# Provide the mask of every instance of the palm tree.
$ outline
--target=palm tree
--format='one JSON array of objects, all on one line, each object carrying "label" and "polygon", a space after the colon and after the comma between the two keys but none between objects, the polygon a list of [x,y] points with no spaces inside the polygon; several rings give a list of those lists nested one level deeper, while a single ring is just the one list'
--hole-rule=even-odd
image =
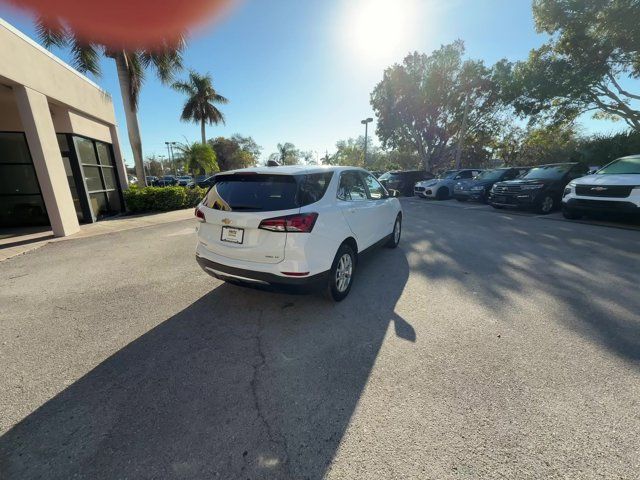
[{"label": "palm tree", "polygon": [[115,61],[124,109],[128,135],[133,155],[138,183],[142,188],[146,183],[143,162],[142,144],[137,116],[139,94],[145,78],[145,70],[153,66],[161,83],[168,84],[173,81],[175,72],[182,69],[182,51],[184,47],[184,38],[179,38],[173,41],[165,41],[156,50],[141,50],[133,51],[112,49],[100,44],[91,43],[78,38],[75,33],[57,19],[37,19],[36,26],[39,38],[46,48],[53,47],[70,48],[73,58],[73,67],[84,73],[89,72],[96,76],[102,75],[99,62],[101,54]]},{"label": "palm tree", "polygon": [[186,121],[199,122],[201,127],[202,144],[206,144],[206,136],[205,127],[206,123],[213,124],[225,123],[224,115],[214,104],[228,104],[228,99],[218,93],[213,86],[213,81],[210,74],[201,75],[191,69],[189,75],[189,79],[185,82],[176,82],[171,86],[176,90],[186,94],[188,98],[183,108],[181,116],[181,120]]},{"label": "palm tree", "polygon": [[278,158],[280,165],[296,165],[300,163],[299,161],[300,153],[298,149],[296,149],[295,145],[289,142],[282,143],[278,143],[277,146],[279,158]]},{"label": "palm tree", "polygon": [[199,173],[199,175],[219,172],[219,168],[215,151],[213,149],[210,145],[195,142],[190,144],[186,143],[178,145],[178,149],[182,154],[186,169],[193,175],[194,181]]}]

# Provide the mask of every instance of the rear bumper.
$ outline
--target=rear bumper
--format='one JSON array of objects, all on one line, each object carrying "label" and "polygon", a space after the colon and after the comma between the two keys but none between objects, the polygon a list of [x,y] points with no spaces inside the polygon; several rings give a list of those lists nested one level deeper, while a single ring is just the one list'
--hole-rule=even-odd
[{"label": "rear bumper", "polygon": [[212,261],[196,254],[196,259],[201,268],[210,275],[223,281],[261,288],[271,288],[298,291],[311,291],[325,286],[329,275],[328,271],[305,277],[289,277],[267,272],[262,272],[234,267]]}]

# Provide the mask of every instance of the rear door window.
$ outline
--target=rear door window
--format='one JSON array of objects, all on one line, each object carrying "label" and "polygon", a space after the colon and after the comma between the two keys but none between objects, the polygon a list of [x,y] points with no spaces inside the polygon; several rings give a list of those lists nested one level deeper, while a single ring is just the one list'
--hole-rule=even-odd
[{"label": "rear door window", "polygon": [[347,201],[363,201],[368,200],[367,194],[364,182],[358,172],[352,171],[342,172],[340,178],[340,182],[337,195],[339,199]]},{"label": "rear door window", "polygon": [[370,174],[363,174],[365,181],[369,194],[369,198],[374,200],[378,200],[383,198],[387,195],[385,190],[379,182]]}]

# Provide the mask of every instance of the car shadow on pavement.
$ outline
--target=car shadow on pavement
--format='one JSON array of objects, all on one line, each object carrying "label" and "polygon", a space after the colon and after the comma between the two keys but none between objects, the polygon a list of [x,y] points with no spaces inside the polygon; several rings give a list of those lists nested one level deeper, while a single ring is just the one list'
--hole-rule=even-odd
[{"label": "car shadow on pavement", "polygon": [[[638,269],[640,265],[640,251],[637,231],[614,229],[615,235],[609,235],[606,228],[567,222],[553,222],[541,221],[524,226],[515,220],[511,212],[489,212],[497,215],[484,214],[482,222],[475,223],[472,228],[460,227],[461,219],[453,215],[434,224],[426,220],[417,221],[415,227],[421,232],[420,251],[416,248],[417,242],[406,247],[410,255],[420,255],[411,264],[412,270],[432,281],[451,281],[461,292],[460,299],[470,295],[482,302],[498,317],[520,307],[513,300],[523,293],[538,297],[536,301],[541,310],[554,303],[558,312],[565,312],[556,319],[558,323],[583,334],[625,360],[636,362],[640,361],[640,298],[638,294]],[[525,318],[536,315],[530,312]]]},{"label": "car shadow on pavement", "polygon": [[[403,249],[375,251],[373,262],[365,258],[359,266],[358,278],[349,298],[335,305],[317,296],[295,296],[267,293],[223,284],[112,355],[14,426],[0,440],[0,468],[2,479],[59,478],[181,478],[320,479],[326,474],[355,409],[391,322],[397,335],[410,342],[416,341],[415,330],[394,311],[409,276],[409,266]],[[386,277],[392,267],[393,279]]]}]

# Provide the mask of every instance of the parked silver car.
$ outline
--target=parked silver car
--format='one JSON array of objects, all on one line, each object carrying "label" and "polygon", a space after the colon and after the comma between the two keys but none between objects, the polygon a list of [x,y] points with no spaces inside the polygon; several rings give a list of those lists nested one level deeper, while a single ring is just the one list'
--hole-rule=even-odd
[{"label": "parked silver car", "polygon": [[446,171],[434,179],[422,181],[415,184],[414,191],[414,195],[424,198],[434,198],[438,200],[450,199],[453,193],[455,184],[460,180],[470,179],[478,175],[483,170],[477,169],[462,169],[460,170],[450,170]]}]

